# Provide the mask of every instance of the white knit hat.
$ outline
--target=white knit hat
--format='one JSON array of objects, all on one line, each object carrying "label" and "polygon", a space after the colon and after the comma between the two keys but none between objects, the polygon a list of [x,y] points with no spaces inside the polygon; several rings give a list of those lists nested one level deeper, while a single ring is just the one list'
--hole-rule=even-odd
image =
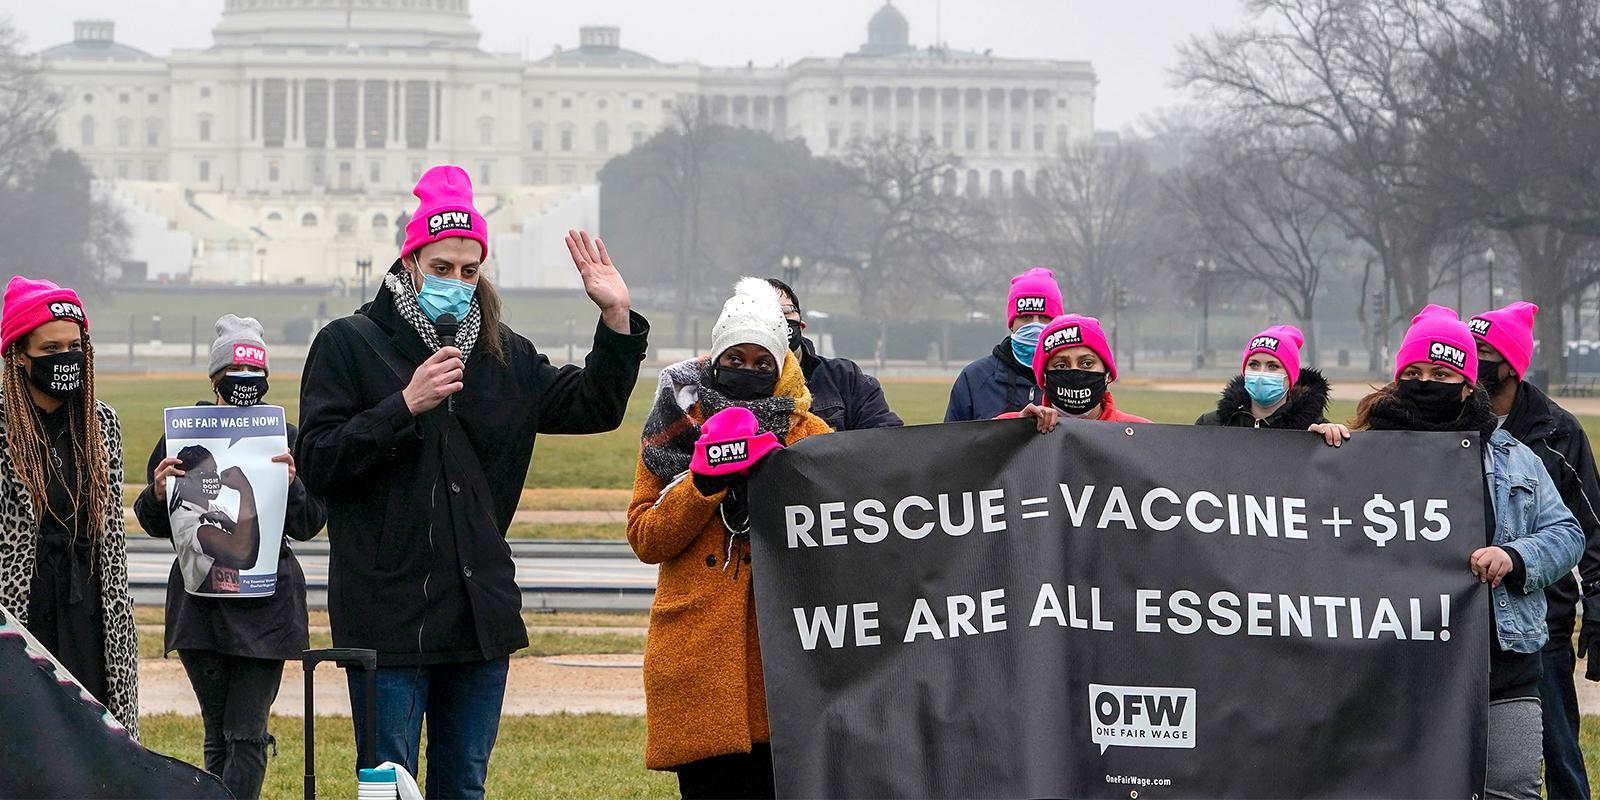
[{"label": "white knit hat", "polygon": [[790,353],[788,346],[788,324],[782,312],[778,292],[763,278],[743,277],[736,285],[734,295],[725,302],[721,314],[712,331],[712,355],[713,361],[731,347],[742,344],[754,344],[767,350],[774,358],[780,370]]}]

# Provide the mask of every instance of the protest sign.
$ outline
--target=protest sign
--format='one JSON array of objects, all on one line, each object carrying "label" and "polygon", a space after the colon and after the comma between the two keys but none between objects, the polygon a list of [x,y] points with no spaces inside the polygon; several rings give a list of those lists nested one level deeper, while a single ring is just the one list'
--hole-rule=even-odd
[{"label": "protest sign", "polygon": [[274,594],[288,491],[287,467],[270,459],[288,453],[286,421],[281,407],[191,406],[165,409],[166,456],[179,459],[184,476],[168,478],[167,493],[173,543],[186,591],[195,595],[259,597]]},{"label": "protest sign", "polygon": [[1337,450],[1304,433],[1067,421],[1047,436],[1036,433],[1031,421],[970,423],[812,437],[769,459],[751,483],[755,587],[778,791],[781,797],[1470,797],[1482,791],[1487,706],[1488,592],[1469,572],[1468,555],[1486,542],[1481,446],[1477,434],[1361,433]]}]

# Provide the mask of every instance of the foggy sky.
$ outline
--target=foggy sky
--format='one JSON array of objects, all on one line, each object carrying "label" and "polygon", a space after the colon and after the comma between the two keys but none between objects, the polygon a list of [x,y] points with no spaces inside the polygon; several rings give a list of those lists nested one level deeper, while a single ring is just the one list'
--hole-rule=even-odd
[{"label": "foggy sky", "polygon": [[[912,44],[933,44],[938,18],[943,40],[954,48],[981,51],[992,48],[996,55],[1091,61],[1099,77],[1095,113],[1097,129],[1123,129],[1153,110],[1182,101],[1167,72],[1175,62],[1175,47],[1192,35],[1239,24],[1245,17],[1240,0],[895,0],[910,21]],[[866,22],[883,0],[470,0],[484,49],[544,57],[557,45],[575,47],[580,24],[620,24],[623,45],[664,61],[693,61],[718,66],[770,65],[810,56],[836,56],[857,49],[866,39]],[[222,0],[54,0],[28,3],[0,0],[0,13],[10,13],[33,50],[71,40],[73,19],[106,18],[116,22],[116,40],[161,56],[175,48],[201,48],[210,45],[210,29],[221,17]]]}]

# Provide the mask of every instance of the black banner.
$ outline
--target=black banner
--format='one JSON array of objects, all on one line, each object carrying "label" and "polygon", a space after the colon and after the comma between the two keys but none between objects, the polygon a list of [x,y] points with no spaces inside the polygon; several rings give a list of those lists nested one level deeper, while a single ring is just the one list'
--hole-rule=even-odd
[{"label": "black banner", "polygon": [[126,729],[56,661],[12,614],[0,608],[0,684],[0,721],[6,723],[0,737],[0,798],[190,798],[194,800],[232,798],[219,778],[181,761],[146,749],[130,737]]},{"label": "black banner", "polygon": [[1476,434],[1361,433],[1337,450],[1308,433],[1068,421],[1044,436],[1027,421],[967,423],[817,436],[771,458],[752,483],[755,586],[779,797],[1473,797],[1483,784],[1490,621],[1487,594],[1468,570],[1468,555],[1486,542],[1481,448]]}]

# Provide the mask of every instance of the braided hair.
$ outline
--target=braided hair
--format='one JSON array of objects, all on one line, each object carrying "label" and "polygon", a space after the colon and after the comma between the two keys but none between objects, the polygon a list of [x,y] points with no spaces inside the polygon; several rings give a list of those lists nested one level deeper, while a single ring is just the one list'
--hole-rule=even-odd
[{"label": "braided hair", "polygon": [[[51,473],[50,455],[39,412],[33,402],[23,361],[25,336],[10,345],[1,356],[4,361],[3,375],[0,379],[0,398],[4,409],[6,454],[14,472],[29,494],[36,520],[47,512],[47,494]],[[120,498],[111,498],[110,457],[103,440],[94,389],[94,351],[88,332],[84,331],[81,338],[84,355],[84,382],[82,390],[67,401],[71,451],[76,467],[75,472],[86,485],[76,511],[88,514],[92,564],[104,535],[104,521],[111,502],[120,502]]]}]

